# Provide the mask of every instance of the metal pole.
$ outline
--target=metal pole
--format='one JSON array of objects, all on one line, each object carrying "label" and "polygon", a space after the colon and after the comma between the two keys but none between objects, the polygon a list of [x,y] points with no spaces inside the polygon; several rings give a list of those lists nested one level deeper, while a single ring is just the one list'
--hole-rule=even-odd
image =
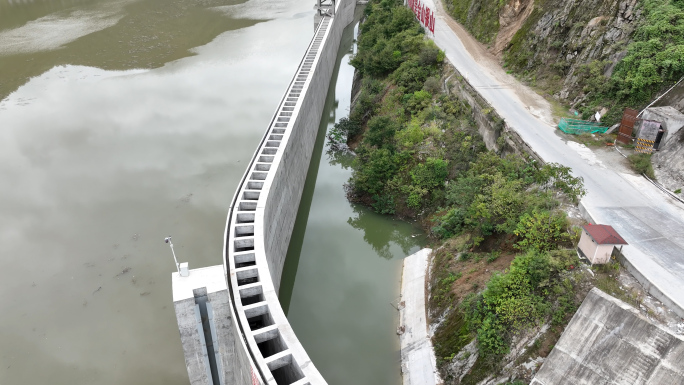
[{"label": "metal pole", "polygon": [[180,276],[180,271],[179,264],[175,255],[175,253],[172,242],[171,241],[171,236],[165,238],[165,242],[169,244],[172,252],[173,256],[177,269],[177,271],[179,274]]},{"label": "metal pole", "polygon": [[657,102],[663,97],[667,94],[679,84],[683,79],[684,81],[684,75],[677,83],[670,88],[664,93],[655,100],[652,102],[647,106],[640,112],[638,113],[637,118],[643,114],[643,113],[646,109],[650,107]]}]

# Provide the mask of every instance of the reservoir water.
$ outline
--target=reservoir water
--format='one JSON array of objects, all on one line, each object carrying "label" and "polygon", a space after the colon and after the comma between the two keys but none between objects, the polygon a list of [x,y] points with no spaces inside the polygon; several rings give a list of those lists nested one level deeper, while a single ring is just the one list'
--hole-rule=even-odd
[{"label": "reservoir water", "polygon": [[[188,384],[171,298],[170,273],[175,267],[164,237],[172,234],[178,257],[192,268],[220,264],[225,215],[234,190],[313,34],[313,1],[307,0],[264,1],[204,0],[0,0],[0,283],[0,384]],[[286,268],[281,292],[291,321],[305,348],[329,383],[393,384],[399,379],[395,326],[397,312],[390,306],[397,294],[399,259],[417,247],[420,238],[411,226],[375,215],[346,201],[342,185],[349,178],[348,159],[329,158],[320,135]],[[321,134],[348,109],[351,78],[348,57],[340,59],[340,75],[331,88]],[[347,51],[354,37],[350,28],[345,36]]]}]

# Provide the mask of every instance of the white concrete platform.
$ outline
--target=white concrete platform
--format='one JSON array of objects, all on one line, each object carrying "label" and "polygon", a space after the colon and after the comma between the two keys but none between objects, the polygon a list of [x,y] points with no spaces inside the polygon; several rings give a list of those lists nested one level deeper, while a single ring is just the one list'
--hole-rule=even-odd
[{"label": "white concrete platform", "polygon": [[190,270],[189,277],[181,277],[178,272],[172,273],[172,278],[173,300],[175,302],[190,298],[194,298],[193,290],[206,286],[207,293],[212,293],[227,289],[226,279],[224,273],[223,265],[206,267]]},{"label": "white concrete platform", "polygon": [[436,385],[441,383],[436,367],[436,361],[431,340],[428,333],[426,301],[426,278],[429,256],[432,250],[425,248],[412,255],[405,258],[403,262],[400,309],[400,337],[403,383],[405,385]]}]

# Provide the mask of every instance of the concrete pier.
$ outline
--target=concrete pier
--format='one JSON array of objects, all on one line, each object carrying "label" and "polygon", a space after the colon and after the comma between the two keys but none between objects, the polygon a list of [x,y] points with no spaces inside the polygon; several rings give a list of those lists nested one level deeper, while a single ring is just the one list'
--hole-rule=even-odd
[{"label": "concrete pier", "polygon": [[399,329],[400,337],[403,385],[435,385],[441,383],[436,367],[436,361],[432,344],[428,331],[426,300],[427,293],[426,288],[426,277],[431,249],[425,248],[412,255],[405,258],[403,262],[400,309],[400,325]]},{"label": "concrete pier", "polygon": [[172,274],[174,308],[176,312],[182,346],[191,385],[210,385],[221,384],[252,385],[252,377],[250,360],[234,321],[235,316],[231,309],[228,290],[222,265],[192,270],[188,277],[182,277],[177,273]]}]

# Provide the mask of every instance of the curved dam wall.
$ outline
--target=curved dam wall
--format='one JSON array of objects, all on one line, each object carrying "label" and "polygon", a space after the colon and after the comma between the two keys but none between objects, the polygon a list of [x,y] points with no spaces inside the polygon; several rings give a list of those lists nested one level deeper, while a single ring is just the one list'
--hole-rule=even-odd
[{"label": "curved dam wall", "polygon": [[355,0],[340,0],[335,5],[336,9],[322,7],[330,15],[321,17],[313,38],[236,192],[229,210],[225,233],[224,268],[231,305],[231,315],[240,338],[234,356],[242,356],[241,362],[249,361],[253,372],[253,381],[270,385],[297,384],[327,384],[297,339],[282,309],[278,297],[282,271],[310,162],[315,141],[343,30],[353,19]]}]

